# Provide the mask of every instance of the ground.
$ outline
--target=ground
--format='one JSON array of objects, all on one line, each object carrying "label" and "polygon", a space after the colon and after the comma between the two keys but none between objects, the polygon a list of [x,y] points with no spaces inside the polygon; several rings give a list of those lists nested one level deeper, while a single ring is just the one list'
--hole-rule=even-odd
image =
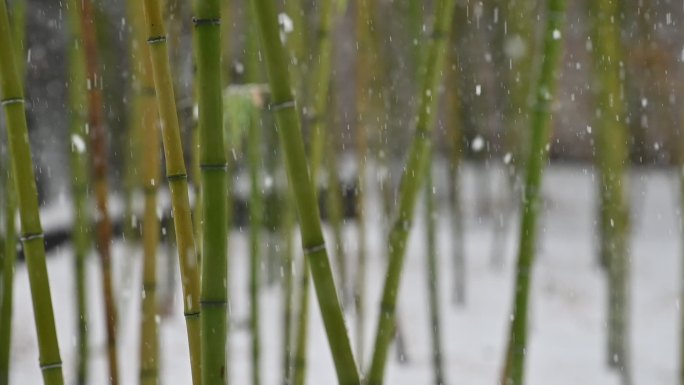
[{"label": "ground", "polygon": [[[534,273],[526,384],[533,385],[619,384],[617,376],[606,369],[605,336],[605,279],[596,262],[595,188],[593,169],[580,166],[551,166],[545,175],[543,219],[540,224],[539,253]],[[681,255],[677,180],[674,171],[646,169],[631,172],[633,233],[631,256],[631,344],[634,384],[669,385],[676,383],[679,352],[679,298]],[[514,225],[508,235],[505,262],[501,269],[492,269],[491,260],[493,220],[480,214],[476,204],[475,179],[483,174],[468,166],[464,172],[467,256],[467,305],[457,308],[451,305],[450,229],[447,215],[439,215],[441,308],[446,384],[497,385],[510,313],[513,264],[518,234]],[[409,362],[401,365],[392,353],[386,379],[387,384],[432,384],[422,221],[418,221],[410,241],[400,295],[399,313],[406,339]],[[244,325],[248,312],[247,294],[246,231],[234,231],[232,239],[231,292],[230,377],[233,384],[249,384],[249,335]],[[14,384],[41,384],[34,324],[25,265],[17,265],[10,382]],[[67,384],[74,383],[75,349],[74,288],[70,248],[66,246],[48,256],[48,265],[59,338]],[[139,295],[140,259],[140,252],[115,243],[115,262],[120,267],[126,258],[133,258],[132,289],[124,293],[120,324],[120,361],[123,384],[136,384]],[[172,315],[161,320],[162,384],[190,384],[190,377],[182,309],[178,299]],[[281,384],[281,294],[277,284],[262,291],[263,384]],[[91,384],[105,384],[105,347],[98,262],[94,255],[89,262],[90,329],[92,336]],[[308,384],[337,383],[314,296],[311,309]],[[384,239],[377,227],[370,234],[368,313],[366,343],[371,345],[384,263],[379,252]],[[349,255],[355,251],[353,222],[347,228]],[[354,315],[351,309],[347,312],[347,322],[353,337]],[[372,223],[377,224],[378,210],[371,208],[368,214]],[[502,189],[501,177],[496,177],[492,190]],[[368,347],[362,367],[367,367]],[[501,205],[491,205],[495,213]]]}]

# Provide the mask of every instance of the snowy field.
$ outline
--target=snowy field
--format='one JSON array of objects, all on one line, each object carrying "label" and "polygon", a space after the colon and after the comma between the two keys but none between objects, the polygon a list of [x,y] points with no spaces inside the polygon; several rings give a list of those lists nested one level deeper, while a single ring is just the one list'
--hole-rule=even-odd
[{"label": "snowy field", "polygon": [[[595,206],[592,170],[574,166],[551,166],[546,173],[538,258],[534,273],[530,339],[526,384],[535,385],[619,384],[617,376],[605,368],[605,280],[595,260],[596,230],[593,214]],[[678,192],[675,172],[651,169],[634,171],[631,178],[633,219],[632,258],[631,345],[634,383],[644,385],[670,385],[676,383],[679,337],[678,332],[680,261]],[[514,225],[508,235],[505,266],[498,270],[491,268],[493,218],[479,216],[475,201],[475,169],[468,167],[464,172],[468,281],[467,306],[457,309],[450,304],[451,271],[448,215],[439,216],[440,270],[444,360],[447,384],[496,385],[499,377],[511,302],[512,272],[517,233]],[[392,353],[386,379],[387,384],[432,384],[422,217],[418,216],[408,251],[400,296],[399,314],[406,340],[408,363],[400,364]],[[235,231],[231,240],[231,282],[230,379],[233,384],[250,384],[250,342],[247,327],[247,231]],[[10,382],[15,385],[41,383],[32,310],[25,266],[17,265]],[[63,247],[47,258],[59,337],[67,384],[73,384],[75,343],[74,288],[70,248]],[[281,294],[278,284],[262,290],[262,383],[272,385],[281,384]],[[191,384],[181,303],[177,299],[173,316],[161,319],[162,384]],[[91,384],[106,384],[106,353],[97,258],[89,259],[91,353]],[[379,292],[385,270],[380,251],[384,241],[378,226],[378,205],[369,205],[371,223],[367,304],[365,368],[375,327]],[[121,383],[137,384],[139,295],[132,295],[119,317]],[[312,290],[308,384],[335,384],[336,379],[315,299]],[[117,266],[125,258],[135,258],[133,293],[139,293],[140,250],[131,254],[122,243],[116,243],[114,251]],[[354,261],[354,226],[347,227],[347,252]],[[347,322],[354,341],[354,315],[351,309],[347,312]],[[497,176],[491,190],[496,190],[501,178]]]}]

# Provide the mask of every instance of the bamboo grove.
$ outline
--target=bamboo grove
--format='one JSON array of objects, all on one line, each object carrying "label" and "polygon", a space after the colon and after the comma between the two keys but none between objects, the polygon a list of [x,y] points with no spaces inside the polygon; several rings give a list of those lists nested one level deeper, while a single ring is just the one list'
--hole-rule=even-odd
[{"label": "bamboo grove", "polygon": [[684,10],[667,2],[520,0],[479,2],[455,0],[143,0],[36,2],[0,0],[0,384],[209,384],[296,385],[330,383],[346,385],[486,383],[508,385],[536,383],[684,383],[684,193],[683,76]]}]

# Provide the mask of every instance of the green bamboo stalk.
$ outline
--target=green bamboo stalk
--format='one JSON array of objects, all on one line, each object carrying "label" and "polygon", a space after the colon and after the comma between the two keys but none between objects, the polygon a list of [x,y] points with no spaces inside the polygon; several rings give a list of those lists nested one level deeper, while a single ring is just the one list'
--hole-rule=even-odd
[{"label": "green bamboo stalk", "polygon": [[202,385],[227,384],[226,366],[227,322],[227,284],[228,280],[227,239],[227,206],[226,195],[227,163],[223,134],[223,112],[221,70],[221,44],[220,31],[221,3],[216,0],[198,0],[195,2],[194,35],[197,69],[197,88],[199,115],[201,186],[203,227],[202,225],[202,249],[203,253],[202,270],[201,311],[202,361]]},{"label": "green bamboo stalk", "polygon": [[69,52],[70,77],[69,88],[71,138],[70,153],[70,161],[72,177],[72,189],[74,216],[72,242],[74,250],[74,268],[75,274],[77,334],[76,380],[78,385],[85,385],[88,381],[88,366],[89,358],[88,339],[89,341],[86,273],[86,262],[89,246],[89,225],[90,217],[88,207],[88,174],[87,170],[88,158],[86,140],[87,135],[86,128],[87,115],[84,110],[87,104],[86,91],[85,57],[82,45],[75,43],[82,40],[80,5],[78,1],[73,0],[68,3],[68,15],[70,35],[74,43],[70,45]]},{"label": "green bamboo stalk", "polygon": [[188,196],[187,175],[183,157],[179,126],[174,97],[173,84],[170,68],[163,21],[161,15],[159,0],[143,0],[146,22],[146,27],[153,71],[155,88],[161,121],[163,146],[166,162],[166,176],[170,187],[175,231],[178,245],[179,263],[183,291],[184,307],[189,346],[193,384],[200,385],[200,316],[199,279],[198,264]]},{"label": "green bamboo stalk", "polygon": [[138,11],[133,17],[134,44],[139,44],[135,65],[139,67],[139,77],[140,96],[138,101],[141,114],[139,123],[142,133],[142,142],[139,146],[140,153],[138,158],[142,160],[141,180],[144,193],[144,210],[142,226],[143,256],[142,287],[143,293],[141,307],[141,328],[139,352],[140,356],[139,380],[141,385],[153,385],[159,383],[159,350],[158,323],[159,315],[157,273],[157,251],[159,243],[159,236],[160,224],[157,215],[157,194],[160,177],[160,152],[159,117],[155,95],[149,49],[144,43],[144,17]]},{"label": "green bamboo stalk", "polygon": [[360,379],[349,341],[322,232],[316,198],[305,156],[304,147],[298,116],[291,90],[286,57],[279,35],[275,4],[267,0],[252,0],[258,23],[265,61],[271,89],[272,99],[271,109],[276,115],[278,130],[286,160],[289,180],[294,193],[300,220],[302,244],[305,256],[309,261],[321,313],[338,378],[340,385],[353,385],[360,384]]},{"label": "green bamboo stalk", "polygon": [[250,317],[252,336],[252,384],[257,385],[261,384],[260,343],[260,309],[259,292],[261,277],[261,254],[260,241],[263,211],[263,205],[261,179],[262,158],[261,143],[262,138],[261,125],[255,110],[251,115],[247,140],[250,180],[249,219],[250,230],[249,234],[250,252],[250,296],[251,300]]},{"label": "green bamboo stalk", "polygon": [[451,32],[446,79],[447,83],[447,91],[445,96],[448,113],[447,118],[447,130],[449,147],[448,188],[450,221],[453,235],[451,244],[453,257],[452,270],[452,289],[451,298],[454,305],[465,305],[467,294],[466,281],[467,277],[465,251],[464,222],[464,215],[461,200],[461,162],[463,147],[461,109],[461,103],[459,93],[458,75],[459,67],[456,48],[457,32],[457,25],[463,12],[457,6],[452,23],[456,23]]},{"label": "green bamboo stalk", "polygon": [[[332,43],[330,37],[331,29],[334,16],[333,0],[322,0],[318,5],[320,17],[317,28],[317,62],[311,63],[314,73],[309,82],[304,81],[305,74],[301,71],[307,68],[300,69],[295,79],[300,84],[294,83],[300,88],[305,88],[303,97],[308,98],[308,103],[312,104],[310,109],[314,112],[307,118],[311,126],[310,147],[309,151],[310,161],[310,175],[315,195],[314,202],[318,205],[317,194],[318,176],[326,140],[325,131],[323,126],[326,110],[329,102],[328,95],[332,65],[331,60]],[[303,385],[306,379],[307,362],[309,293],[310,261],[305,257],[302,261],[302,276],[300,280],[299,309],[293,375],[293,385]],[[303,36],[293,44],[293,55],[302,55],[303,48],[301,44],[305,41]],[[303,11],[292,10],[294,14],[298,14]],[[303,20],[298,20],[302,25],[303,29]]]},{"label": "green bamboo stalk", "polygon": [[294,200],[290,187],[285,185],[285,193],[283,212],[284,217],[282,231],[285,238],[285,249],[283,253],[283,278],[282,282],[283,288],[283,348],[282,358],[283,362],[283,367],[282,384],[287,385],[292,384],[291,370],[292,366],[292,346],[293,338],[292,334],[293,308],[293,282],[294,244],[293,235],[295,223]]},{"label": "green bamboo stalk", "polygon": [[81,4],[81,20],[82,40],[85,57],[85,66],[87,83],[88,101],[87,108],[91,153],[90,151],[93,188],[95,193],[97,214],[96,229],[96,247],[100,255],[101,265],[103,295],[105,306],[105,321],[106,325],[109,378],[111,385],[119,384],[116,329],[117,318],[112,279],[110,246],[112,235],[112,228],[107,207],[108,184],[107,180],[108,166],[108,159],[105,128],[102,107],[102,78],[99,67],[94,15],[91,0],[83,0]]},{"label": "green bamboo stalk", "polygon": [[290,59],[290,75],[294,96],[301,100],[304,95],[304,86],[303,77],[308,73],[309,63],[306,57],[306,49],[308,41],[306,31],[308,31],[306,19],[305,9],[302,4],[302,0],[288,0],[284,2],[285,10],[292,23],[292,32],[287,36],[286,43]]},{"label": "green bamboo stalk", "polygon": [[[432,164],[431,159],[427,163],[426,176],[425,201],[426,213],[426,266],[428,293],[428,305],[430,313],[430,328],[432,349],[431,349],[434,374],[434,383],[438,385],[446,384],[442,358],[443,354],[440,322],[439,297],[439,278],[437,257],[436,220],[437,213],[435,207],[435,187],[432,182],[433,178]],[[433,158],[430,153],[428,158]]]},{"label": "green bamboo stalk", "polygon": [[[0,302],[0,348],[0,385],[7,385],[9,380],[13,300],[14,270],[16,256],[16,230],[15,226],[16,206],[15,182],[11,167],[6,167],[7,171],[0,176],[3,182],[1,187],[5,194],[3,203],[5,211],[5,232],[3,241],[1,246],[3,255],[0,259],[0,282],[2,286]],[[11,1],[11,25],[15,39],[19,43],[14,46],[17,70],[23,80],[25,73],[24,57],[25,19],[25,2],[21,0]],[[10,163],[9,154],[5,162]]]},{"label": "green bamboo stalk", "polygon": [[346,306],[350,301],[348,284],[347,263],[346,253],[344,249],[343,231],[342,226],[344,217],[343,208],[342,186],[339,179],[337,149],[336,140],[331,136],[327,141],[328,150],[326,155],[328,174],[327,204],[329,216],[329,222],[332,228],[336,263],[338,273],[339,291],[342,304]]},{"label": "green bamboo stalk", "polygon": [[565,7],[565,0],[547,0],[547,20],[544,32],[543,59],[539,76],[535,90],[535,100],[531,122],[530,150],[525,164],[526,170],[524,193],[522,200],[522,215],[520,229],[520,243],[518,255],[513,303],[513,319],[511,323],[504,369],[501,383],[509,385],[522,385],[523,381],[527,339],[527,318],[532,269],[535,255],[537,214],[539,209],[540,192],[543,169],[548,157],[547,145],[550,133],[551,108],[556,87],[556,77],[558,65],[562,55],[562,35]]},{"label": "green bamboo stalk", "polygon": [[17,42],[13,41],[6,2],[0,1],[0,52],[5,52],[0,57],[0,90],[3,98],[0,102],[5,111],[8,130],[8,139],[21,223],[21,237],[23,244],[29,278],[39,350],[39,363],[43,377],[43,382],[47,385],[63,385],[62,367],[58,344],[45,257],[42,226],[40,221],[38,199],[28,137],[22,83],[17,66],[14,47]]},{"label": "green bamboo stalk", "polygon": [[446,48],[452,24],[451,22],[455,1],[451,0],[440,0],[435,5],[435,19],[430,39],[424,51],[426,56],[421,75],[422,83],[416,128],[407,163],[403,173],[400,186],[398,211],[388,238],[390,256],[384,285],[373,353],[368,379],[368,385],[382,385],[387,358],[387,353],[395,331],[395,309],[401,275],[405,254],[406,243],[413,219],[416,199],[425,174],[425,169],[431,145],[430,136],[435,116],[431,111],[435,111],[439,84],[446,54]]},{"label": "green bamboo stalk", "polygon": [[[0,274],[2,287],[0,291],[1,295],[0,302],[0,347],[0,385],[9,385],[9,379],[12,322],[13,296],[14,275],[16,255],[16,232],[15,228],[16,210],[16,202],[15,185],[12,174],[11,168],[7,167],[5,172],[0,175],[3,180],[2,188],[4,192],[4,196],[5,230],[4,238],[0,244],[0,251],[3,255],[0,259]],[[5,159],[3,163],[7,162],[10,159]]]},{"label": "green bamboo stalk", "polygon": [[629,258],[628,253],[629,213],[626,193],[627,183],[625,176],[625,168],[628,163],[627,129],[623,122],[625,106],[623,95],[623,82],[620,77],[621,63],[620,43],[619,9],[617,1],[603,0],[592,3],[591,11],[593,15],[594,66],[598,94],[599,114],[595,134],[600,185],[599,190],[601,234],[601,253],[608,268],[608,327],[607,362],[609,366],[619,369],[624,383],[631,383],[629,362],[628,335],[629,293],[628,284]]}]

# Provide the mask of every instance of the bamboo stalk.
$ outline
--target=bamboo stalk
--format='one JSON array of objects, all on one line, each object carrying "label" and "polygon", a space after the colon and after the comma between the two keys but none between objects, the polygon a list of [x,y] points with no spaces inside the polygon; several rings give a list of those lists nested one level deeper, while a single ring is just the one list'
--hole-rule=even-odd
[{"label": "bamboo stalk", "polygon": [[43,382],[47,385],[63,385],[62,366],[55,327],[54,316],[46,264],[42,228],[39,216],[39,206],[28,138],[22,83],[17,67],[14,46],[7,9],[6,2],[0,0],[0,52],[5,52],[0,57],[0,90],[3,98],[0,102],[5,111],[8,130],[8,139],[21,224],[21,237],[23,244],[29,278],[39,350],[39,363],[43,377]]},{"label": "bamboo stalk", "polygon": [[68,15],[70,34],[74,42],[69,48],[70,76],[69,88],[71,136],[70,153],[70,162],[72,177],[72,190],[74,215],[73,234],[74,262],[76,301],[77,336],[76,379],[77,384],[84,385],[88,382],[88,370],[89,354],[88,343],[89,339],[86,276],[86,262],[89,245],[89,226],[90,217],[88,207],[88,180],[87,163],[86,126],[87,115],[85,109],[87,104],[86,89],[85,58],[83,47],[79,43],[82,38],[80,3],[72,0],[68,4]]},{"label": "bamboo stalk", "polygon": [[310,261],[310,268],[319,302],[320,308],[339,382],[342,385],[351,385],[360,384],[360,379],[349,341],[322,232],[315,193],[305,158],[304,145],[289,79],[286,56],[279,35],[275,4],[267,0],[252,0],[258,22],[263,50],[272,96],[271,110],[275,113],[282,147],[285,153],[289,179],[294,193],[300,220],[302,244],[305,256]]},{"label": "bamboo stalk", "polygon": [[372,359],[368,379],[368,385],[379,385],[383,383],[384,371],[387,360],[387,353],[395,331],[395,309],[401,275],[405,254],[406,243],[413,219],[416,199],[425,174],[425,169],[431,145],[430,136],[435,116],[430,112],[436,110],[437,90],[446,54],[446,45],[452,25],[451,20],[455,3],[453,0],[439,0],[435,6],[435,19],[430,39],[424,51],[426,56],[421,79],[422,83],[416,128],[407,163],[403,173],[400,186],[398,211],[388,238],[390,255],[383,289]]},{"label": "bamboo stalk", "polygon": [[[319,171],[322,160],[326,139],[323,123],[329,101],[328,94],[332,66],[331,59],[331,53],[332,45],[330,37],[330,32],[334,16],[334,9],[332,0],[322,0],[318,5],[320,17],[317,28],[317,63],[311,63],[314,72],[309,82],[304,81],[305,73],[300,71],[307,70],[306,66],[299,71],[298,75],[294,77],[297,88],[306,88],[304,97],[308,98],[307,103],[312,103],[311,109],[313,113],[307,117],[311,127],[309,157],[310,176],[314,191],[314,202],[318,207],[317,191]],[[300,280],[299,310],[293,373],[293,385],[303,385],[306,379],[307,359],[308,323],[310,262],[306,256],[302,261],[302,276]],[[304,38],[299,36],[292,46],[293,55],[302,55]],[[301,11],[293,10],[293,13],[301,15]],[[298,20],[303,25],[303,20]],[[292,56],[297,60],[297,56]]]},{"label": "bamboo stalk", "polygon": [[443,354],[440,321],[439,277],[437,256],[436,221],[437,212],[435,208],[435,187],[433,183],[431,155],[430,153],[426,171],[426,186],[425,190],[426,222],[426,266],[428,293],[428,305],[430,313],[430,326],[432,350],[431,348],[434,377],[434,384],[439,385],[446,384],[443,363]]},{"label": "bamboo stalk", "polygon": [[251,302],[250,311],[250,319],[252,335],[252,384],[257,385],[261,384],[260,343],[260,310],[259,291],[261,279],[261,254],[260,241],[263,211],[263,205],[261,179],[262,158],[261,143],[262,137],[261,128],[256,111],[253,107],[252,109],[247,140],[247,149],[249,161],[250,192],[249,207],[249,223],[250,229],[249,233],[250,255],[250,282],[249,286]]},{"label": "bamboo stalk", "polygon": [[[0,258],[1,295],[0,302],[0,385],[9,385],[9,380],[11,339],[12,331],[13,293],[15,264],[16,256],[16,232],[15,228],[16,208],[15,182],[14,182],[11,167],[6,167],[0,178],[2,178],[2,189],[4,192],[4,199],[5,229],[4,239],[0,243],[2,258]],[[8,158],[3,160],[3,165],[9,162],[9,155]]]},{"label": "bamboo stalk", "polygon": [[116,329],[117,318],[112,278],[110,246],[112,235],[112,228],[107,207],[108,184],[107,180],[108,166],[108,156],[105,130],[102,111],[102,78],[99,68],[95,26],[94,11],[90,0],[83,0],[81,4],[81,20],[82,40],[85,57],[85,64],[88,98],[87,110],[91,151],[92,182],[96,200],[97,217],[96,226],[96,248],[100,256],[101,264],[103,296],[105,305],[105,318],[107,338],[108,367],[110,384],[117,385],[119,382]]},{"label": "bamboo stalk", "polygon": [[459,8],[455,8],[454,21],[455,25],[451,31],[446,80],[447,84],[447,91],[445,96],[448,113],[447,118],[447,129],[449,148],[448,188],[449,202],[449,214],[453,237],[451,242],[452,252],[452,291],[451,295],[452,303],[460,306],[465,305],[467,294],[467,268],[465,254],[464,217],[461,200],[461,161],[463,149],[463,131],[461,115],[461,103],[459,93],[458,74],[459,66],[456,48],[457,32],[456,27],[460,21],[460,17],[463,13]]},{"label": "bamboo stalk", "polygon": [[626,192],[627,184],[625,176],[625,168],[629,161],[628,156],[627,131],[623,121],[624,113],[623,82],[620,76],[620,28],[615,18],[619,16],[618,2],[602,0],[592,3],[593,18],[594,66],[598,94],[599,114],[595,133],[597,162],[600,176],[599,190],[601,234],[601,253],[608,269],[608,319],[607,364],[619,370],[624,384],[631,383],[628,345],[629,325],[628,250],[629,216]]},{"label": "bamboo stalk", "polygon": [[343,207],[342,186],[339,179],[339,175],[337,163],[338,161],[336,140],[331,137],[327,141],[328,150],[326,155],[328,174],[327,204],[329,216],[329,222],[332,228],[335,254],[335,260],[338,273],[339,293],[343,306],[346,306],[350,300],[348,284],[347,263],[346,253],[344,247],[343,231],[342,227],[344,216]]},{"label": "bamboo stalk", "polygon": [[283,278],[282,282],[283,288],[283,352],[282,354],[283,366],[282,384],[287,385],[292,384],[291,370],[292,366],[292,348],[293,338],[292,334],[293,308],[292,304],[293,300],[293,282],[294,244],[293,235],[295,223],[294,200],[290,187],[285,185],[285,193],[283,212],[284,217],[282,231],[285,238],[285,249],[283,253]]},{"label": "bamboo stalk", "polygon": [[526,170],[524,193],[522,200],[522,215],[520,229],[520,243],[517,262],[513,308],[513,319],[510,325],[510,331],[504,369],[501,384],[522,385],[523,381],[527,338],[527,313],[532,270],[535,252],[537,215],[543,169],[548,157],[547,145],[550,133],[551,110],[556,84],[557,67],[562,55],[562,35],[565,6],[565,0],[548,0],[547,5],[548,9],[546,25],[544,32],[543,59],[540,74],[536,83],[535,100],[531,122],[530,150],[525,164]]},{"label": "bamboo stalk", "polygon": [[166,175],[170,188],[175,232],[178,245],[179,263],[183,293],[184,312],[188,336],[193,384],[200,385],[200,319],[199,279],[198,264],[193,233],[188,194],[187,175],[183,157],[179,126],[174,97],[173,84],[169,63],[165,32],[161,15],[159,0],[143,0],[146,22],[146,29],[153,71],[155,88],[161,121],[163,147],[166,161]]},{"label": "bamboo stalk", "polygon": [[227,162],[223,134],[223,113],[221,73],[221,45],[220,30],[221,2],[216,0],[199,0],[195,2],[194,33],[197,68],[197,88],[199,115],[200,157],[202,208],[202,270],[201,311],[200,315],[202,343],[201,355],[202,369],[202,385],[227,384],[226,364],[227,322],[227,284],[228,280],[227,239],[227,203],[226,196]]},{"label": "bamboo stalk", "polygon": [[149,49],[144,43],[144,16],[139,12],[133,12],[133,45],[138,45],[134,64],[138,69],[138,104],[140,113],[138,117],[142,142],[138,147],[140,151],[139,157],[142,161],[141,182],[144,194],[144,211],[142,225],[143,261],[142,280],[141,329],[139,350],[140,358],[139,380],[141,385],[159,384],[159,311],[157,275],[157,254],[159,242],[160,223],[157,214],[157,195],[160,176],[160,154],[159,115],[157,107]]}]

